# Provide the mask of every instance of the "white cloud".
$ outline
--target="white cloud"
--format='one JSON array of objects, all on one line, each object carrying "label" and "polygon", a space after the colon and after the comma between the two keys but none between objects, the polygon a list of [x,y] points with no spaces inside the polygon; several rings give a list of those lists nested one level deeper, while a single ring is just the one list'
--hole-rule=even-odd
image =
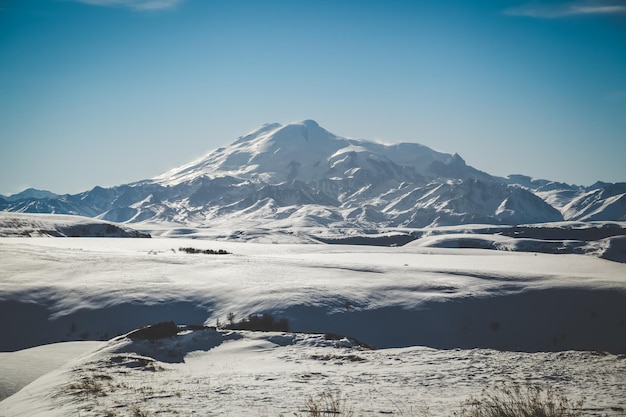
[{"label": "white cloud", "polygon": [[74,1],[89,5],[111,7],[124,7],[139,11],[154,10],[161,10],[174,8],[185,0],[72,0]]},{"label": "white cloud", "polygon": [[528,3],[518,7],[507,8],[503,13],[512,16],[521,16],[537,18],[562,18],[575,16],[594,15],[603,15],[626,14],[626,0],[579,0],[581,1],[565,2],[548,4],[539,2]]},{"label": "white cloud", "polygon": [[605,6],[576,6],[572,7],[571,14],[607,14],[626,13],[626,5],[607,5]]}]

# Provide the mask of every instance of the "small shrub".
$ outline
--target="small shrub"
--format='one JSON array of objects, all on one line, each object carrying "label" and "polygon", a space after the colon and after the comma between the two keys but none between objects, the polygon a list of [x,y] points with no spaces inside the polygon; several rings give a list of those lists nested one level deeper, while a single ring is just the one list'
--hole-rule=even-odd
[{"label": "small shrub", "polygon": [[103,384],[94,378],[85,377],[76,382],[72,383],[67,387],[70,392],[74,394],[80,395],[91,396],[107,396]]},{"label": "small shrub", "polygon": [[546,388],[536,385],[521,385],[496,387],[484,390],[480,398],[472,398],[462,405],[459,417],[581,417],[585,414],[582,411],[583,400],[574,402],[568,399],[562,392],[550,387]]},{"label": "small shrub", "polygon": [[133,417],[148,417],[149,415],[150,414],[146,411],[141,409],[139,406],[135,405],[134,405],[131,410],[132,414]]}]

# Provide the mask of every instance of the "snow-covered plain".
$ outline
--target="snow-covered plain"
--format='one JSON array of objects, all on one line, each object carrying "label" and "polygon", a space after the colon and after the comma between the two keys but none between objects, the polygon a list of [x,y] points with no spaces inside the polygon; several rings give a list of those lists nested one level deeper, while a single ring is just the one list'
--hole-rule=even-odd
[{"label": "snow-covered plain", "polygon": [[[434,247],[418,240],[401,247],[382,247],[314,244],[264,244],[186,239],[0,238],[0,313],[5,318],[0,325],[0,374],[11,380],[11,373],[35,366],[21,349],[70,340],[104,340],[84,355],[47,374],[0,403],[0,416],[131,415],[288,415],[301,409],[307,397],[338,388],[357,415],[410,415],[426,405],[437,415],[452,413],[462,400],[479,393],[484,387],[507,380],[528,381],[559,387],[573,397],[584,396],[591,413],[623,414],[626,399],[626,264],[583,255],[561,255]],[[143,325],[172,320],[179,324],[225,324],[228,312],[239,318],[258,312],[288,319],[292,331],[308,333],[269,333],[200,329],[153,342],[114,337]],[[330,339],[312,332],[348,335],[379,349],[369,351],[347,338]],[[229,255],[187,254],[178,248],[225,249]]]}]

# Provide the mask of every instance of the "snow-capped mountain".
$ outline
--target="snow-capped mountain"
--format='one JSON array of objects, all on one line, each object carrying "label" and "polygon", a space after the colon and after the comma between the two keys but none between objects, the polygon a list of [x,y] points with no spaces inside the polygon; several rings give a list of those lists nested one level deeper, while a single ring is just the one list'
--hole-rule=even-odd
[{"label": "snow-capped mountain", "polygon": [[296,181],[311,184],[332,180],[352,179],[377,183],[389,180],[419,182],[425,183],[428,178],[444,176],[455,178],[459,176],[486,178],[490,177],[467,166],[459,156],[440,153],[419,144],[406,143],[388,146],[376,143],[339,137],[320,127],[315,121],[308,120],[283,126],[276,124],[267,124],[237,140],[228,147],[220,148],[201,159],[170,171],[153,179],[162,185],[175,185],[204,176],[230,176],[271,185],[278,185]]},{"label": "snow-capped mountain", "polygon": [[405,227],[410,228],[475,223],[512,225],[570,220],[626,220],[626,184],[597,183],[587,188],[517,175],[500,179],[469,166],[459,155],[442,153],[416,143],[384,144],[340,137],[329,132],[310,119],[286,125],[267,124],[197,160],[151,179],[105,189],[100,187],[75,195],[26,195],[22,198],[0,198],[0,209],[5,211],[77,214],[114,222],[152,224],[163,223],[197,227],[212,227],[226,223],[247,227],[261,227],[282,230],[320,226],[336,229],[374,230],[387,227]]},{"label": "snow-capped mountain", "polygon": [[[54,193],[48,191],[35,189],[33,188],[29,188],[21,192],[4,198],[4,199],[8,201],[16,201],[26,199],[44,199],[55,198],[59,196]],[[3,198],[1,195],[0,198]]]}]

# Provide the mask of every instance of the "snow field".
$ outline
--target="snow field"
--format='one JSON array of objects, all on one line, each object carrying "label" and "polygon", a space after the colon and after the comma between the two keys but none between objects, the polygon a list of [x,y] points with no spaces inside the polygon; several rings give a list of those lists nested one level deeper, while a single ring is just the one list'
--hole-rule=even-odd
[{"label": "snow field", "polygon": [[[334,245],[272,245],[198,241],[179,239],[0,239],[4,266],[0,274],[0,311],[24,318],[3,323],[3,350],[13,350],[66,340],[105,340],[143,325],[172,319],[179,323],[214,323],[231,312],[239,318],[256,313],[270,313],[287,318],[293,330],[348,334],[381,348],[423,345],[440,348],[481,347],[526,351],[576,349],[623,351],[626,345],[626,309],[625,296],[626,265],[585,256],[555,255],[412,247],[390,248]],[[228,250],[232,255],[185,254],[177,251],[180,246]]]},{"label": "snow field", "polygon": [[[135,410],[150,415],[289,415],[302,408],[307,396],[316,396],[327,389],[339,389],[358,415],[409,415],[427,405],[435,415],[446,415],[464,399],[506,379],[535,382],[560,387],[573,397],[584,396],[592,413],[603,414],[626,408],[626,301],[626,265],[583,255],[554,255],[425,247],[414,244],[394,248],[338,245],[260,244],[184,239],[0,238],[0,314],[11,319],[0,323],[2,351],[12,351],[65,340],[105,340],[143,325],[170,320],[183,324],[225,322],[228,312],[240,317],[265,312],[288,319],[292,331],[345,334],[382,349],[364,350],[347,342],[329,341],[318,335],[241,332],[194,331],[152,343],[118,338],[46,375],[0,403],[0,416],[131,415]],[[4,375],[34,366],[21,351],[1,354],[0,363]],[[188,254],[177,250],[181,247],[227,250],[231,255]]]},{"label": "snow field", "polygon": [[590,352],[522,353],[481,349],[463,350],[439,350],[421,347],[374,350],[364,349],[346,339],[328,340],[322,335],[219,331],[207,329],[180,334],[176,337],[154,341],[134,341],[121,337],[33,383],[17,394],[0,403],[0,415],[22,416],[111,415],[191,415],[215,416],[234,415],[270,416],[289,415],[302,410],[306,399],[330,390],[339,392],[348,407],[358,416],[397,415],[420,415],[426,407],[434,415],[451,415],[467,398],[480,395],[482,388],[507,383],[532,383],[559,389],[572,399],[585,398],[586,413],[616,415],[617,410],[626,407],[623,394],[626,389],[626,362],[623,356]]}]

